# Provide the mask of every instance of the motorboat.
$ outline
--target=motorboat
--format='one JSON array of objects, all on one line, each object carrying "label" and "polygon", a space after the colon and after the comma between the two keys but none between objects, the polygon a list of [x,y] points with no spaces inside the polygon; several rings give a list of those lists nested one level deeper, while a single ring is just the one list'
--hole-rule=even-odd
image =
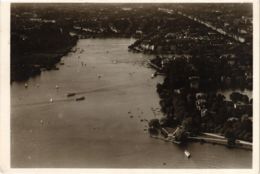
[{"label": "motorboat", "polygon": [[76,95],[76,93],[69,93],[68,92],[67,97],[71,97]]},{"label": "motorboat", "polygon": [[85,97],[84,96],[76,98],[76,102],[77,101],[85,100]]},{"label": "motorboat", "polygon": [[185,150],[184,153],[187,158],[190,158],[191,155],[189,151],[187,150]]}]

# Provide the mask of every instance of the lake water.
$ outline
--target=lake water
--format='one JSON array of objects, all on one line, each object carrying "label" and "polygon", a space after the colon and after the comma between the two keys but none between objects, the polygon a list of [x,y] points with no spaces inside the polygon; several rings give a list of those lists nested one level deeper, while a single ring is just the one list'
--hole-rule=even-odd
[{"label": "lake water", "polygon": [[[151,74],[155,71],[145,66],[148,55],[128,52],[128,45],[134,41],[130,39],[85,39],[79,41],[76,47],[77,51],[64,56],[61,61],[65,65],[59,65],[60,71],[45,71],[40,75],[28,81],[28,88],[24,88],[24,83],[12,83],[11,88],[11,167],[60,167],[73,168],[77,167],[84,168],[252,168],[252,152],[240,149],[229,149],[225,147],[216,145],[195,143],[189,144],[187,148],[193,156],[189,159],[184,156],[184,149],[176,145],[159,140],[150,138],[147,132],[147,123],[140,119],[160,118],[162,114],[158,111],[154,114],[151,110],[159,110],[159,98],[156,92],[156,84],[164,79],[159,76],[151,80]],[[78,92],[77,96],[66,98],[68,92]],[[75,97],[86,96],[84,101],[75,101]],[[49,102],[52,97],[53,102]]]}]

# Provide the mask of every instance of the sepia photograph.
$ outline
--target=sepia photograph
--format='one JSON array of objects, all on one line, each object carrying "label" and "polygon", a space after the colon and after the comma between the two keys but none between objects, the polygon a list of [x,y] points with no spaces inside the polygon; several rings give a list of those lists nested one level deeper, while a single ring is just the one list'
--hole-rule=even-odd
[{"label": "sepia photograph", "polygon": [[49,168],[126,169],[253,169],[254,153],[253,147],[255,142],[254,127],[258,125],[259,115],[254,115],[256,95],[254,85],[254,34],[253,2],[234,2],[224,3],[220,2],[188,3],[175,2],[159,3],[114,3],[82,2],[76,3],[10,2],[10,76],[9,80],[10,92],[10,168],[15,169]]}]

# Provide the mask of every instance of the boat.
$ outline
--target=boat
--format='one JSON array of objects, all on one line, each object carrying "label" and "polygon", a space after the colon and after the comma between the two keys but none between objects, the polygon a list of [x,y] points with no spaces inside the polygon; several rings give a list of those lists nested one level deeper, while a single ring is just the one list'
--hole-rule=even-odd
[{"label": "boat", "polygon": [[76,102],[77,101],[85,100],[85,97],[84,96],[76,98]]},{"label": "boat", "polygon": [[117,60],[113,60],[113,62],[112,60],[113,64],[117,64]]},{"label": "boat", "polygon": [[28,84],[26,82],[24,86],[25,86],[26,89],[28,86]]},{"label": "boat", "polygon": [[151,77],[151,78],[155,78],[157,76],[157,72],[156,72],[152,74]]},{"label": "boat", "polygon": [[100,78],[103,77],[99,74],[97,75],[99,79]]},{"label": "boat", "polygon": [[185,150],[184,153],[187,158],[190,158],[191,155],[189,151]]},{"label": "boat", "polygon": [[71,97],[76,95],[76,93],[69,93],[68,92],[67,97]]}]

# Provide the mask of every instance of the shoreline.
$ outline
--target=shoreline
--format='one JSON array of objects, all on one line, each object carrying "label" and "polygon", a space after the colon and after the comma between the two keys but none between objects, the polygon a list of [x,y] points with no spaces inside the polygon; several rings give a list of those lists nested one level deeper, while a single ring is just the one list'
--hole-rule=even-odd
[{"label": "shoreline", "polygon": [[[195,135],[200,133],[202,131],[206,131],[210,133],[216,133],[224,136],[228,139],[235,139],[239,138],[248,142],[252,142],[252,132],[251,134],[252,128],[242,128],[242,127],[237,130],[231,127],[234,125],[238,124],[238,125],[246,123],[248,127],[250,123],[252,127],[252,117],[250,117],[252,114],[252,97],[250,98],[245,94],[240,94],[238,89],[227,89],[231,91],[229,100],[225,100],[225,97],[218,92],[222,89],[218,89],[211,91],[204,91],[199,88],[192,89],[192,87],[184,86],[178,89],[170,89],[175,91],[170,93],[169,88],[170,88],[167,84],[170,78],[169,74],[165,73],[165,80],[163,84],[157,84],[157,91],[161,99],[160,105],[161,103],[162,110],[165,115],[160,121],[162,126],[177,125],[181,125],[186,124],[187,129],[194,133]],[[251,108],[242,112],[243,113],[248,115],[246,116],[240,113],[240,117],[234,117],[230,116],[225,118],[228,120],[222,122],[218,124],[214,124],[217,120],[213,121],[210,115],[216,114],[216,111],[212,111],[208,106],[206,107],[202,105],[197,104],[198,101],[202,100],[197,97],[198,94],[206,96],[202,99],[206,106],[209,99],[208,96],[214,96],[213,99],[219,97],[224,97],[219,101],[223,103],[223,107],[228,107],[233,110],[234,113],[238,113],[236,110],[239,105],[243,106],[247,105]],[[247,96],[247,100],[250,100],[250,104],[246,102],[242,104],[234,100],[234,96],[231,100],[230,98],[236,94],[242,96]],[[184,115],[176,119],[175,110],[180,107],[187,110],[186,113],[182,113]],[[158,72],[167,72],[164,68],[155,66],[150,66]],[[194,98],[196,96],[196,100],[189,100],[188,104],[185,98]],[[178,105],[181,100],[185,104]],[[193,129],[194,125],[192,124],[196,124],[197,129]],[[195,105],[195,101],[197,109],[192,109]],[[241,133],[243,132],[238,133],[238,131],[245,131],[246,130],[248,131]],[[173,102],[169,104],[169,100],[173,100]],[[187,115],[198,115],[191,117]],[[196,113],[199,111],[201,113]]]},{"label": "shoreline", "polygon": [[[18,63],[11,63],[11,83],[14,81],[20,82],[24,82],[28,80],[30,78],[41,74],[41,73],[44,69],[49,70],[57,70],[56,65],[60,62],[61,58],[71,52],[73,47],[77,44],[78,39],[75,39],[70,45],[66,46],[55,51],[49,51],[51,52],[46,51],[38,52],[37,53],[31,52],[27,52],[22,55],[17,55],[11,56],[11,59],[16,59],[25,60],[29,63],[23,63],[22,65]],[[26,59],[32,60],[36,63],[33,64],[31,63],[27,60]],[[37,60],[35,60],[34,61],[35,57],[37,57]]]}]

